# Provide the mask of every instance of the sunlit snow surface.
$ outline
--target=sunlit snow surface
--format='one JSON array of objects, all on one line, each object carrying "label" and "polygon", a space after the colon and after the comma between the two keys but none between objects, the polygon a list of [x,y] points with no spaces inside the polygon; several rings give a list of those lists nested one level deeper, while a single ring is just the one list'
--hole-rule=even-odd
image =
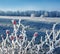
[{"label": "sunlit snow surface", "polygon": [[[19,24],[19,20],[13,20],[13,22],[16,21],[16,25],[14,27],[14,23],[13,25],[12,20],[6,19],[0,19],[0,50],[1,54],[6,54],[4,53],[9,54],[7,53],[12,54],[59,54],[60,48],[60,24],[59,23],[45,22],[36,22],[25,20],[21,20],[20,26]],[[9,34],[7,36],[6,30],[9,30]],[[12,41],[10,38],[11,36],[15,37]],[[37,31],[38,36],[37,34],[37,37],[34,36],[34,35]],[[23,27],[27,26],[27,28],[26,29]],[[22,33],[23,35],[22,34],[23,38],[19,36],[21,36]],[[15,33],[16,31],[16,35]],[[16,29],[17,28],[19,29]]]}]

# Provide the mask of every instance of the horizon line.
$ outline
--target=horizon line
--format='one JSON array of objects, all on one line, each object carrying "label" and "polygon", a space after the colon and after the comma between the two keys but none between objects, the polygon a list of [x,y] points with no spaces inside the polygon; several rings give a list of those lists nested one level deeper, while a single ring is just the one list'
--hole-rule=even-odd
[{"label": "horizon line", "polygon": [[15,12],[13,11],[49,11],[47,12],[54,11],[60,11],[60,10],[32,10],[34,9],[30,10],[4,10],[0,9],[0,11],[5,11],[3,12],[11,11]]}]

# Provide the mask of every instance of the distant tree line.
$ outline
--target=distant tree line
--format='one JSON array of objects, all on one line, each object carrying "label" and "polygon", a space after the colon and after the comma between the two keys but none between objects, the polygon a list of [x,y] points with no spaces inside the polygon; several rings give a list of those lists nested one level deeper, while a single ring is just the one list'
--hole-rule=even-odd
[{"label": "distant tree line", "polygon": [[9,11],[3,12],[5,11],[0,11],[0,16],[31,16],[31,14],[34,14],[35,17],[40,17],[42,15],[45,17],[60,17],[60,12],[58,11],[49,11],[51,12],[47,11],[20,11],[22,12],[18,11]]}]

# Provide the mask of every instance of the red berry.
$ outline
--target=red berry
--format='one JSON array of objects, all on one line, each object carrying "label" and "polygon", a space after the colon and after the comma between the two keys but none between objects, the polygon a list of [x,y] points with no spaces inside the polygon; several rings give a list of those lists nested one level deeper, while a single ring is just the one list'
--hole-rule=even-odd
[{"label": "red berry", "polygon": [[36,33],[35,31],[34,36],[37,37],[38,35],[37,31]]},{"label": "red berry", "polygon": [[16,21],[14,20],[13,24],[16,25]]},{"label": "red berry", "polygon": [[15,39],[13,38],[15,37],[11,36],[11,40]]},{"label": "red berry", "polygon": [[6,30],[6,34],[9,34],[9,30]]}]

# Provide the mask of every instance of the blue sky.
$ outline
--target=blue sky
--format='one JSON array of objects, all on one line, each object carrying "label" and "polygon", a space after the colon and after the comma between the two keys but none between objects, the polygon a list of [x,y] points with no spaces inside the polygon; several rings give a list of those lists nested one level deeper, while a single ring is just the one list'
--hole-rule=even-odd
[{"label": "blue sky", "polygon": [[0,0],[0,10],[4,10],[5,11],[10,10],[14,11],[18,10],[22,11],[29,10],[43,10],[52,11],[56,11],[56,10],[60,11],[60,0]]}]

